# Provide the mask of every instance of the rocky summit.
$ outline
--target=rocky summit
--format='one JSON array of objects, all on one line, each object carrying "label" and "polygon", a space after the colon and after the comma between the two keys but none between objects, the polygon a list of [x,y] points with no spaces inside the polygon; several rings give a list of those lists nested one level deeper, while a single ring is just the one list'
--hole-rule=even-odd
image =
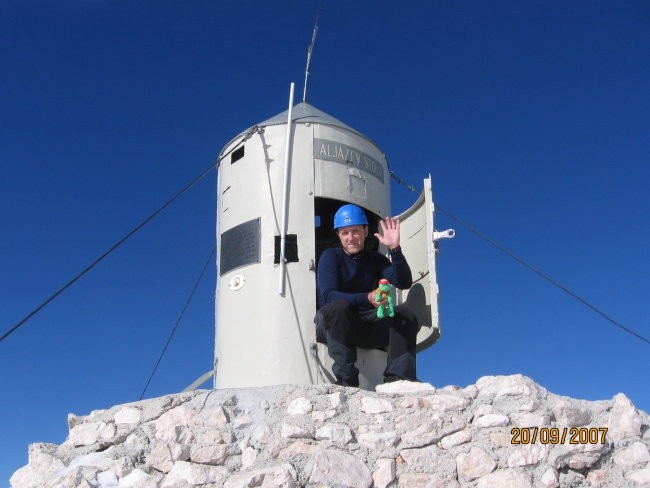
[{"label": "rocky summit", "polygon": [[13,488],[76,487],[149,487],[172,488],[199,487],[325,487],[336,488],[437,487],[516,488],[539,487],[650,487],[650,434],[648,413],[637,410],[627,397],[620,393],[610,400],[586,401],[555,395],[525,376],[486,376],[466,388],[450,386],[439,389],[425,383],[396,382],[378,386],[375,392],[331,385],[311,386],[284,386],[190,392],[127,404],[68,418],[69,434],[63,445],[33,444],[29,447],[29,463],[14,474],[10,482]]}]

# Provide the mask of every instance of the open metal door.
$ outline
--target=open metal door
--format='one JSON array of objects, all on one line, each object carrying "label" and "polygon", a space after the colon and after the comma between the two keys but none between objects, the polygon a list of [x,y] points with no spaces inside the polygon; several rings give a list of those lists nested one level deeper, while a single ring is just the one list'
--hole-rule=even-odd
[{"label": "open metal door", "polygon": [[423,191],[413,206],[397,217],[400,221],[400,245],[412,272],[413,284],[409,290],[396,290],[397,297],[397,303],[406,305],[416,314],[420,325],[420,329],[417,338],[417,352],[432,346],[440,338],[440,328],[438,308],[439,291],[436,275],[436,259],[437,249],[436,240],[443,237],[454,237],[455,232],[451,230],[438,233],[434,228],[435,209],[432,197],[431,176],[423,180]]}]

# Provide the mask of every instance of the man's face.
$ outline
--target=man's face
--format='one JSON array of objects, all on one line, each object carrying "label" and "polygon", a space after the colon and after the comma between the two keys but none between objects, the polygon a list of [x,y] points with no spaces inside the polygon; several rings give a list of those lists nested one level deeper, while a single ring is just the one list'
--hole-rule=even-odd
[{"label": "man's face", "polygon": [[365,239],[368,234],[368,230],[367,226],[359,225],[355,225],[353,226],[348,226],[339,228],[337,233],[342,245],[343,250],[347,253],[352,255],[360,252],[364,249]]}]

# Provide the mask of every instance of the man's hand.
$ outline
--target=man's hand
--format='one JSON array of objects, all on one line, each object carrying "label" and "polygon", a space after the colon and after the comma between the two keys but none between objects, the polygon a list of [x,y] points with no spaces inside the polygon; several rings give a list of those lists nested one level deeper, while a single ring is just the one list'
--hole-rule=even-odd
[{"label": "man's hand", "polygon": [[376,308],[379,308],[379,306],[388,304],[387,303],[387,298],[384,298],[379,302],[376,301],[376,290],[374,290],[368,293],[368,299],[371,304]]},{"label": "man's hand", "polygon": [[389,217],[384,218],[386,219],[380,221],[382,231],[382,235],[375,233],[375,235],[380,243],[392,250],[400,245],[400,224],[398,219]]}]

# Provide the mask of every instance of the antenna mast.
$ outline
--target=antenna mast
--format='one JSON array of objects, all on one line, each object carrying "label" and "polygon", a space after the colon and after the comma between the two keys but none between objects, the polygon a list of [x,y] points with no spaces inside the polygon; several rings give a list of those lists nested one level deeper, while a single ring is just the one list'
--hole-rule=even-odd
[{"label": "antenna mast", "polygon": [[318,23],[320,15],[322,9],[322,5],[319,9],[316,19],[314,27],[311,42],[307,54],[307,59],[304,84],[303,97],[302,101],[306,102],[307,87],[309,74],[309,70],[311,59],[312,53],[314,46],[317,34],[318,28]]}]

